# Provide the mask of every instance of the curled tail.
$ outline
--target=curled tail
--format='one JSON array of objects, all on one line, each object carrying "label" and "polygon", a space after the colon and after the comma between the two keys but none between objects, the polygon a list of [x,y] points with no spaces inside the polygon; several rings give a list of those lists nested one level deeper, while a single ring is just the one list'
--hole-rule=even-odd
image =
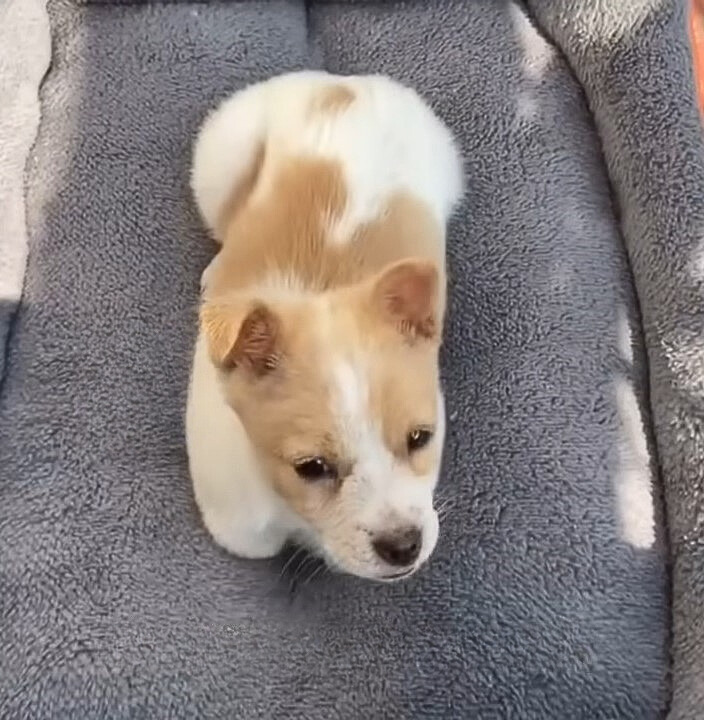
[{"label": "curled tail", "polygon": [[264,94],[262,85],[254,85],[235,94],[210,113],[201,126],[194,147],[191,172],[191,186],[197,206],[205,224],[218,242],[222,243],[224,238],[223,221],[237,205],[243,201],[254,187],[263,160],[266,125]]}]

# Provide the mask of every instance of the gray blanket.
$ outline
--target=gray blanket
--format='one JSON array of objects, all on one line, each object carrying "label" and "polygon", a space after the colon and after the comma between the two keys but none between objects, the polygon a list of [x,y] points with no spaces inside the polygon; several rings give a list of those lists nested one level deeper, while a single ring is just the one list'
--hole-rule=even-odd
[{"label": "gray blanket", "polygon": [[[53,61],[41,91],[42,121],[26,181],[30,255],[0,392],[0,717],[9,718],[579,718],[702,717],[704,665],[704,143],[692,93],[682,0],[620,0],[618,13],[599,0],[533,0],[524,7],[496,0],[417,2],[74,3],[52,0]],[[439,547],[425,571],[405,583],[383,586],[335,574],[295,552],[271,562],[242,562],[217,549],[201,525],[191,494],[182,427],[200,273],[213,251],[198,221],[186,182],[192,138],[205,112],[227,93],[276,72],[319,66],[337,72],[386,72],[416,87],[456,131],[466,160],[468,195],[449,232],[450,305],[443,364],[450,422],[440,499],[446,506]]]}]

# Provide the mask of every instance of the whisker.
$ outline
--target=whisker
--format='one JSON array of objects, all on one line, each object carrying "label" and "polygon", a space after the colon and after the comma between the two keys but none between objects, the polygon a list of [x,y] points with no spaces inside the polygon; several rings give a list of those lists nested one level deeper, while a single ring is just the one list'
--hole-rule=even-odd
[{"label": "whisker", "polygon": [[289,588],[290,592],[293,592],[294,588],[298,586],[298,583],[304,569],[310,562],[316,559],[313,555],[306,555],[300,563],[295,569],[294,574],[291,580]]},{"label": "whisker", "polygon": [[295,558],[301,555],[301,553],[305,552],[305,548],[300,547],[295,550],[287,560],[282,568],[280,572],[280,577],[283,577],[286,571],[292,563]]},{"label": "whisker", "polygon": [[447,501],[437,506],[436,510],[439,512],[443,512],[453,508],[456,506],[456,502]]},{"label": "whisker", "polygon": [[322,563],[315,568],[314,568],[306,580],[302,583],[302,587],[307,586],[312,580],[317,575],[327,567]]}]

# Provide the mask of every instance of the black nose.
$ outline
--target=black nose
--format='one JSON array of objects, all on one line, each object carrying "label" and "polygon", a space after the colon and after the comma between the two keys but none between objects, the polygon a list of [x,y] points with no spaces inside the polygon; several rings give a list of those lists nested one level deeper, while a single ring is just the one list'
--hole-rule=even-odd
[{"label": "black nose", "polygon": [[380,536],[372,542],[373,548],[381,559],[390,565],[397,566],[407,566],[413,563],[419,555],[422,543],[422,535],[419,528],[409,528],[400,531]]}]

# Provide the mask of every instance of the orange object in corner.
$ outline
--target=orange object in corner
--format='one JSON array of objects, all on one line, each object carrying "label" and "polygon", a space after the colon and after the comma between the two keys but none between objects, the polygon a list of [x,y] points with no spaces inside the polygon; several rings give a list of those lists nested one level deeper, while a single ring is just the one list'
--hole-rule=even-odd
[{"label": "orange object in corner", "polygon": [[691,4],[690,19],[690,30],[694,61],[694,70],[700,109],[704,115],[704,0],[692,0]]}]

